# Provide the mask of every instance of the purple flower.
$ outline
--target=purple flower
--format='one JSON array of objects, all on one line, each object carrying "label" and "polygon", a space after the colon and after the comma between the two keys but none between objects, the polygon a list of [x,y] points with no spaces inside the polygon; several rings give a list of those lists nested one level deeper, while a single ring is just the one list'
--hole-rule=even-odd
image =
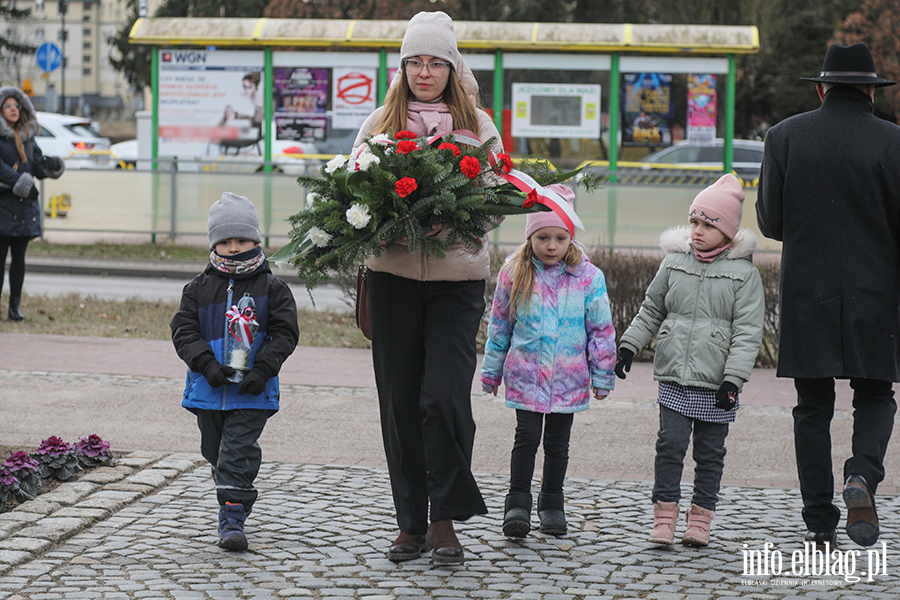
[{"label": "purple flower", "polygon": [[16,477],[5,468],[0,468],[0,486],[13,487],[17,487],[19,482],[18,478]]},{"label": "purple flower", "polygon": [[10,454],[4,464],[5,468],[14,473],[29,473],[38,471],[40,467],[39,463],[30,456],[27,452],[21,451]]},{"label": "purple flower", "polygon": [[72,446],[56,436],[52,436],[40,442],[42,443],[34,453],[38,455],[45,455],[56,458],[66,455],[72,451]]},{"label": "purple flower", "polygon": [[96,434],[92,434],[87,438],[80,438],[76,445],[77,452],[81,455],[92,458],[101,457],[106,457],[110,456],[109,447],[110,449],[110,443],[103,440]]}]

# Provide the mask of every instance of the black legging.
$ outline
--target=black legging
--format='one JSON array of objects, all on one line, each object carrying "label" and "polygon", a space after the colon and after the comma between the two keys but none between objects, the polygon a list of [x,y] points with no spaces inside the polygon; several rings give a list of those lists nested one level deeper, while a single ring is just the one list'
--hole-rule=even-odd
[{"label": "black legging", "polygon": [[570,434],[574,415],[570,413],[552,413],[546,414],[516,409],[517,423],[514,446],[511,457],[510,492],[530,493],[537,449],[543,436],[544,460],[541,494],[559,494],[563,492],[563,485],[567,469]]},{"label": "black legging", "polygon": [[11,262],[9,271],[10,289],[10,298],[19,299],[21,296],[25,273],[25,257],[27,246],[30,240],[30,237],[10,236],[4,236],[0,235],[0,293],[2,293],[4,274],[7,254],[9,249],[11,249]]}]

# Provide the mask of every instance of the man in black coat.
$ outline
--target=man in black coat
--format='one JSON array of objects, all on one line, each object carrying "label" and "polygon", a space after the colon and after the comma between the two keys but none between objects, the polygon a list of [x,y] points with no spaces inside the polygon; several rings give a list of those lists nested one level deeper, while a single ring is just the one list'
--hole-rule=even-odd
[{"label": "man in black coat", "polygon": [[883,462],[896,410],[891,382],[900,381],[900,127],[874,116],[874,89],[897,83],[876,76],[873,58],[867,46],[861,43],[848,47],[835,43],[828,49],[820,77],[802,78],[816,83],[822,104],[818,109],[789,118],[768,130],[758,192],[757,213],[759,227],[764,236],[782,241],[778,377],[793,377],[799,398],[793,412],[796,455],[808,541],[834,546],[841,511],[834,505],[830,428],[835,402],[834,378],[849,379],[854,393],[852,456],[844,463],[844,499],[848,512],[846,531],[851,540],[866,547],[875,543],[880,532],[873,495],[884,476]]}]

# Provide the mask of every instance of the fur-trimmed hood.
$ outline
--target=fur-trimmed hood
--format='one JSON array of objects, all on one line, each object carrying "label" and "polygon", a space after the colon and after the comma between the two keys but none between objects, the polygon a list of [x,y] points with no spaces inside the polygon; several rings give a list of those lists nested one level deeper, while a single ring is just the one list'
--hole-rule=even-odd
[{"label": "fur-trimmed hood", "polygon": [[[0,88],[0,104],[9,97],[14,97],[20,105],[20,113],[25,114],[27,119],[25,135],[23,142],[39,133],[40,129],[33,104],[30,99],[20,88],[12,86]],[[14,133],[5,120],[0,117],[0,137],[5,138],[14,138]]]},{"label": "fur-trimmed hood", "polygon": [[[676,253],[693,253],[693,247],[691,243],[690,226],[676,226],[663,231],[660,237],[660,246],[667,254]],[[758,244],[758,238],[752,230],[744,228],[739,230],[734,239],[732,247],[724,254],[723,258],[733,260],[743,258],[752,258],[752,254]]]}]

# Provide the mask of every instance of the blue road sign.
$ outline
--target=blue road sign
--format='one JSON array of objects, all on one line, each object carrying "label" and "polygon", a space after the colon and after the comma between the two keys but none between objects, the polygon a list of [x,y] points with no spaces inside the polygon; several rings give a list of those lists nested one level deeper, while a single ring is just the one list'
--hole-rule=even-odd
[{"label": "blue road sign", "polygon": [[37,64],[44,72],[51,72],[60,67],[61,61],[61,53],[60,49],[55,43],[49,42],[44,42],[38,49],[36,53]]}]

